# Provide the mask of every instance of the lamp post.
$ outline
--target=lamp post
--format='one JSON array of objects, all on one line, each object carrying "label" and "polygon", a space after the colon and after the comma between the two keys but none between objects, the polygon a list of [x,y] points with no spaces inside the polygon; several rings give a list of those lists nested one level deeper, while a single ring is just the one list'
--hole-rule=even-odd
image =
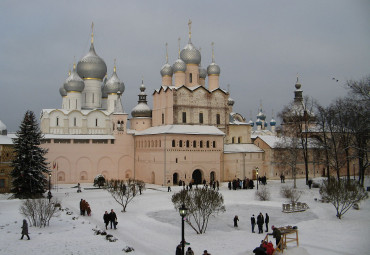
[{"label": "lamp post", "polygon": [[187,214],[187,209],[183,203],[182,205],[179,209],[179,213],[182,219],[182,242],[181,240],[182,248],[182,255],[186,254],[185,253],[185,245],[184,228],[184,218]]},{"label": "lamp post", "polygon": [[258,189],[258,181],[259,183],[258,174],[259,168],[257,167],[256,166],[256,170],[257,182],[257,191]]},{"label": "lamp post", "polygon": [[49,204],[51,199],[52,198],[51,189],[51,172],[49,172],[49,189],[48,194]]}]

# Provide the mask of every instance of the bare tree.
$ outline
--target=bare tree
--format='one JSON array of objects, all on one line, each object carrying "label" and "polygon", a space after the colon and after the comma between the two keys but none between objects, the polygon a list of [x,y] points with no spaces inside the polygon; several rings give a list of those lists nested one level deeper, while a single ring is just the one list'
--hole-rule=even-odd
[{"label": "bare tree", "polygon": [[139,180],[132,179],[124,180],[117,180],[114,179],[107,181],[105,185],[105,189],[109,192],[116,202],[122,206],[122,212],[126,212],[126,209],[128,205],[136,196],[140,191],[139,185],[142,185],[143,182]]},{"label": "bare tree", "polygon": [[354,180],[350,180],[336,179],[332,178],[330,182],[328,180],[324,180],[320,189],[320,193],[322,197],[322,199],[327,201],[331,203],[335,208],[337,213],[336,215],[339,219],[356,203],[368,198],[368,195],[364,188],[355,181]]},{"label": "bare tree", "polygon": [[187,224],[198,234],[205,233],[208,225],[209,216],[217,214],[221,212],[225,212],[225,209],[223,197],[219,192],[211,189],[202,188],[200,189],[182,190],[172,196],[172,201],[176,210],[178,210],[183,204],[187,207],[188,211],[188,215],[186,219]]},{"label": "bare tree", "polygon": [[55,199],[54,199],[50,202],[46,199],[26,199],[22,204],[19,209],[21,214],[25,216],[32,224],[33,226],[40,227],[44,227],[49,226],[50,218],[58,216],[59,207],[55,205],[59,204],[59,202]]}]

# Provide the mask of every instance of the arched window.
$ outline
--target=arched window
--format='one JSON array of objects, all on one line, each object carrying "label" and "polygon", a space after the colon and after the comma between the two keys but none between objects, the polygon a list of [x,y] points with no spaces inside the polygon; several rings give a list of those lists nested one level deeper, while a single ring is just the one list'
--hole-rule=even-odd
[{"label": "arched window", "polygon": [[213,148],[216,148],[216,143],[217,142],[213,141]]},{"label": "arched window", "polygon": [[59,126],[59,117],[57,117],[56,120],[56,126]]},{"label": "arched window", "polygon": [[175,142],[176,144],[175,140],[172,140],[172,147],[175,147]]},{"label": "arched window", "polygon": [[238,137],[238,143],[241,143],[241,137]]},{"label": "arched window", "polygon": [[200,141],[200,148],[203,148],[203,141]]},{"label": "arched window", "polygon": [[189,148],[190,147],[190,143],[188,139],[186,142],[186,147]]},{"label": "arched window", "polygon": [[179,147],[182,147],[183,145],[183,141],[181,139],[179,142]]},{"label": "arched window", "polygon": [[189,82],[192,83],[192,73],[190,73],[189,76]]},{"label": "arched window", "polygon": [[232,137],[232,144],[236,143],[235,142],[235,137]]},{"label": "arched window", "polygon": [[210,142],[208,140],[206,143],[207,148],[211,147],[210,146]]},{"label": "arched window", "polygon": [[194,139],[193,143],[193,147],[196,148],[196,141]]},{"label": "arched window", "polygon": [[202,124],[203,124],[203,113],[199,113],[199,123]]},{"label": "arched window", "polygon": [[220,122],[220,114],[216,114],[216,124],[218,124],[219,126]]}]

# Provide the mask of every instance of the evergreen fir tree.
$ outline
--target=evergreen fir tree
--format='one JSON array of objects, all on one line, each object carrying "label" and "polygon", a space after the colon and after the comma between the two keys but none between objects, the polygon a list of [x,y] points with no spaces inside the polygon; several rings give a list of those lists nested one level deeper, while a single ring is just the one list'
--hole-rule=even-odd
[{"label": "evergreen fir tree", "polygon": [[41,141],[43,135],[39,129],[37,121],[33,112],[31,111],[27,111],[20,126],[20,130],[17,131],[16,136],[13,140],[14,145],[15,157],[12,163],[13,169],[11,173],[12,179],[12,191],[17,198],[31,198],[42,197],[47,187],[47,181],[46,174],[49,172],[48,165],[44,156],[47,152],[47,150],[40,147]]}]

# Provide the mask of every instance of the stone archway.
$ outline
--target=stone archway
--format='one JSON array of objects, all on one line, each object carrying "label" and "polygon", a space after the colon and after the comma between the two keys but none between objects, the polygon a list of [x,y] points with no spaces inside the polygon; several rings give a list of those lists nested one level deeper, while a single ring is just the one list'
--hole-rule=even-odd
[{"label": "stone archway", "polygon": [[202,173],[201,170],[197,169],[193,171],[192,175],[192,179],[194,182],[194,184],[201,184],[203,179],[202,177]]},{"label": "stone archway", "polygon": [[178,173],[174,173],[173,176],[173,182],[174,186],[176,184],[178,184],[178,178],[179,180],[178,176],[179,177]]}]

